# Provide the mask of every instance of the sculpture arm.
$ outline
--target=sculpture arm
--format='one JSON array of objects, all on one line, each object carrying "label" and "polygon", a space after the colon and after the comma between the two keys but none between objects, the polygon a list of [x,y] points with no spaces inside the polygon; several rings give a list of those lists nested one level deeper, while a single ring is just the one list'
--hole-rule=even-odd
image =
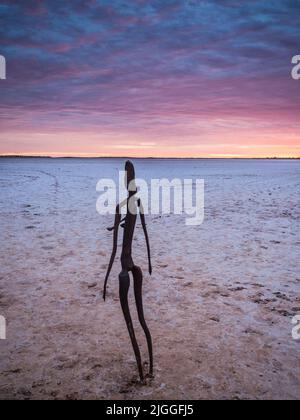
[{"label": "sculpture arm", "polygon": [[[121,209],[125,206],[127,205],[127,199],[123,200],[118,206],[117,209],[119,208],[120,211],[119,212],[121,215]],[[114,226],[107,228],[108,231],[113,231],[115,229],[115,225],[116,221],[115,220]],[[120,218],[119,225],[123,222],[125,221],[126,217],[126,216],[121,220]],[[117,215],[117,210],[116,213]]]},{"label": "sculpture arm", "polygon": [[146,222],[145,218],[144,209],[141,201],[139,198],[138,203],[138,204],[140,215],[140,217],[144,233],[146,241],[147,251],[148,257],[148,261],[149,273],[151,276],[152,272],[151,254],[149,238],[147,230]]},{"label": "sculpture arm", "polygon": [[[115,225],[106,229],[110,232],[114,230],[115,229]],[[119,225],[125,221],[126,217],[123,218],[123,219],[119,221]]]},{"label": "sculpture arm", "polygon": [[119,204],[116,209],[115,220],[113,230],[114,230],[113,241],[113,247],[108,268],[105,279],[104,284],[103,296],[104,302],[106,297],[106,292],[107,282],[114,262],[117,250],[118,234],[119,227],[121,220],[121,214],[120,210],[121,208]]}]

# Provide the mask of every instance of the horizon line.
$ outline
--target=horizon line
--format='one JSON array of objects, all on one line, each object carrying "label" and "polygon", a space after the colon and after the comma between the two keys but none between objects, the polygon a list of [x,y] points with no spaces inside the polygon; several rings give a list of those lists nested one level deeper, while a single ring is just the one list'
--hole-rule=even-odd
[{"label": "horizon line", "polygon": [[177,160],[195,160],[200,159],[213,160],[217,159],[246,160],[299,160],[300,156],[290,157],[292,156],[248,156],[250,157],[244,156],[199,156],[195,157],[191,156],[183,157],[161,156],[163,157],[155,156],[125,156],[92,156],[84,155],[80,156],[72,155],[64,155],[60,156],[54,155],[50,155],[10,154],[0,154],[0,158],[33,158],[56,159],[154,159],[152,160],[158,159],[163,160],[161,159],[170,160],[170,159]]}]

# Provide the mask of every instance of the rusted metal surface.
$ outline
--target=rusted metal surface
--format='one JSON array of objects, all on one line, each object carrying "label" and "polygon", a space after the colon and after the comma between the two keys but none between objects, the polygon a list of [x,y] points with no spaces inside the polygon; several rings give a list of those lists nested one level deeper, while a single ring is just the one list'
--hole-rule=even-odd
[{"label": "rusted metal surface", "polygon": [[[113,232],[113,248],[105,280],[104,285],[103,297],[105,301],[107,282],[116,256],[117,250],[118,234],[120,225],[124,230],[121,259],[122,270],[119,276],[119,290],[120,302],[135,355],[140,378],[143,383],[145,378],[140,352],[135,335],[128,302],[128,295],[130,284],[130,273],[132,274],[133,280],[135,298],[139,321],[144,331],[147,341],[149,356],[149,371],[146,376],[153,377],[153,361],[152,338],[144,317],[142,293],[143,275],[141,268],[135,265],[132,258],[132,249],[133,237],[137,220],[137,215],[140,215],[141,222],[146,241],[148,257],[149,273],[151,275],[152,271],[150,246],[142,202],[135,196],[137,192],[135,185],[135,171],[133,163],[128,160],[125,165],[125,170],[127,174],[126,185],[128,191],[128,195],[127,199],[116,207],[116,212],[114,226],[108,230]],[[127,209],[125,219],[121,218],[121,210],[124,205]]]}]

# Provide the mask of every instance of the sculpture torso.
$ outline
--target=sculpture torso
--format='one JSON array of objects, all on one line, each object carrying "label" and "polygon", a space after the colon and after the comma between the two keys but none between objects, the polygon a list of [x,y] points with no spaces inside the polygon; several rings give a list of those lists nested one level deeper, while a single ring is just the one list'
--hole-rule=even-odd
[{"label": "sculpture torso", "polygon": [[[135,211],[130,211],[128,207],[129,203],[130,196],[127,202],[127,214],[125,219],[124,228],[123,242],[121,258],[122,269],[130,271],[134,265],[132,258],[132,245],[134,232],[136,223],[137,215],[137,206],[134,200],[134,207]],[[132,198],[134,194],[131,194]]]},{"label": "sculpture torso", "polygon": [[125,221],[122,250],[121,259],[122,269],[124,269],[130,271],[132,268],[134,264],[132,258],[132,246],[133,238],[136,222],[137,216],[133,214],[130,213],[127,208],[127,215]]}]

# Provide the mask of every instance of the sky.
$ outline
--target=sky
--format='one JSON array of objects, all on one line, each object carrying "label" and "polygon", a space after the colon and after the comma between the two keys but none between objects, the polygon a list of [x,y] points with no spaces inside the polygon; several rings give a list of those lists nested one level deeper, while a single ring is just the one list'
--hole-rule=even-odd
[{"label": "sky", "polygon": [[196,0],[75,0],[71,2],[52,0],[0,0],[0,55],[5,56],[7,79],[0,81],[0,155],[11,154],[65,156],[198,157],[300,157],[300,80],[292,80],[292,57],[300,53],[300,0],[241,1],[233,0],[206,1]]}]

